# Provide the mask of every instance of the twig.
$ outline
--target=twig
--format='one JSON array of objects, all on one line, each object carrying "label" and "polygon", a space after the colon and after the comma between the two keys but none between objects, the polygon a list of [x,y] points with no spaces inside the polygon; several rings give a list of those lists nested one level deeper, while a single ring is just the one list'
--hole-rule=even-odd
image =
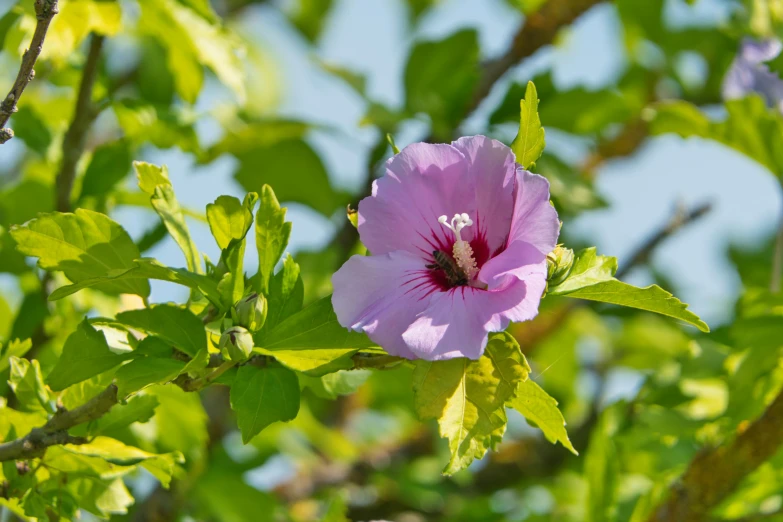
[{"label": "twig", "polygon": [[78,425],[97,419],[106,413],[118,402],[116,385],[111,384],[102,392],[83,405],[70,411],[60,410],[43,426],[39,428],[35,428],[25,436],[12,441],[0,444],[0,461],[27,459],[39,456],[50,446],[58,444],[84,444],[87,440],[80,437],[73,437],[68,434],[68,429]]},{"label": "twig", "polygon": [[11,139],[14,135],[13,131],[5,126],[12,114],[17,111],[17,105],[26,87],[35,75],[34,66],[42,50],[48,28],[52,19],[58,12],[58,0],[35,0],[35,8],[37,23],[29,48],[24,53],[17,77],[9,93],[0,105],[0,145]]},{"label": "twig", "polygon": [[97,113],[92,101],[93,88],[97,75],[101,52],[105,37],[93,33],[91,37],[89,52],[86,60],[78,93],[73,119],[64,137],[62,148],[62,164],[56,180],[56,209],[61,212],[68,212],[71,208],[71,195],[77,164],[84,151],[87,132]]},{"label": "twig", "polygon": [[537,11],[528,15],[523,25],[517,32],[509,49],[501,57],[486,63],[483,67],[483,75],[478,87],[472,99],[468,114],[473,112],[489,94],[496,82],[514,66],[522,60],[531,56],[539,50],[553,41],[562,27],[569,25],[592,7],[604,1],[602,0],[549,0]]},{"label": "twig", "polygon": [[783,444],[783,392],[772,402],[762,416],[752,423],[733,440],[716,448],[702,452],[693,459],[683,477],[673,485],[668,500],[657,508],[649,518],[648,522],[699,522],[707,519],[708,512],[729,495],[745,477],[774,455]]},{"label": "twig", "polygon": [[[41,455],[49,446],[61,444],[84,444],[86,440],[68,435],[67,431],[75,426],[98,419],[105,414],[124,397],[117,397],[118,387],[111,383],[105,390],[83,405],[69,411],[61,409],[42,427],[35,428],[25,436],[18,439],[0,444],[0,461],[27,459]],[[186,392],[198,392],[211,384],[230,368],[236,365],[236,362],[225,361],[220,354],[211,354],[207,367],[215,370],[201,378],[192,378],[184,373],[171,382]],[[400,363],[401,359],[386,355],[366,355],[356,353],[354,357],[357,367],[371,367],[378,368]],[[265,365],[270,357],[256,355],[243,364]]]},{"label": "twig", "polygon": [[657,248],[663,242],[684,227],[696,221],[713,209],[711,203],[705,203],[688,210],[683,207],[679,207],[667,224],[662,228],[651,236],[638,248],[625,265],[618,270],[616,277],[621,278],[628,274],[633,268],[647,263],[650,256]]}]

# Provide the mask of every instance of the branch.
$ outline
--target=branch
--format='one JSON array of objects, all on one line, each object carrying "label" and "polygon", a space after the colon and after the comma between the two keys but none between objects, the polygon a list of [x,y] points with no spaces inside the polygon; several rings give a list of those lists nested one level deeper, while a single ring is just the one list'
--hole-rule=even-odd
[{"label": "branch", "polygon": [[72,410],[68,411],[61,409],[42,427],[34,429],[24,437],[8,442],[0,444],[0,461],[28,459],[42,455],[49,446],[60,444],[82,444],[88,441],[81,437],[73,437],[68,434],[69,429],[78,425],[97,419],[106,413],[118,402],[116,385],[112,384],[103,391],[83,405]]},{"label": "branch", "polygon": [[48,28],[52,19],[58,12],[58,0],[35,0],[35,8],[37,23],[30,45],[23,55],[21,65],[15,81],[9,93],[0,105],[0,145],[11,139],[14,135],[13,131],[5,126],[12,114],[17,111],[17,104],[26,87],[35,75],[34,66],[42,50]]},{"label": "branch", "polygon": [[734,491],[744,478],[776,453],[783,443],[783,391],[772,402],[762,416],[751,424],[733,440],[714,449],[705,451],[697,455],[690,464],[682,478],[672,486],[670,498],[657,508],[647,521],[652,522],[700,522],[706,520],[709,511]]},{"label": "branch", "polygon": [[61,212],[68,212],[71,208],[70,200],[78,162],[84,151],[87,132],[98,113],[92,102],[93,87],[96,79],[102,48],[105,38],[94,33],[91,37],[89,52],[85,63],[76,103],[73,119],[64,137],[62,148],[62,164],[56,180],[56,209]]},{"label": "branch", "polygon": [[[82,444],[88,441],[81,437],[72,437],[66,432],[73,427],[98,419],[109,411],[122,398],[117,396],[118,387],[111,383],[106,389],[83,405],[71,410],[59,409],[44,426],[34,429],[24,437],[0,444],[0,461],[27,459],[39,456],[50,446],[61,444]],[[203,377],[193,378],[184,373],[171,382],[186,392],[198,392],[213,383],[220,376],[237,363],[225,360],[219,353],[211,354],[207,367],[215,370]],[[403,359],[386,355],[371,355],[356,353],[353,358],[357,368],[383,368],[398,364]],[[266,365],[272,357],[257,355],[241,364]]]},{"label": "branch", "polygon": [[483,75],[478,88],[473,97],[468,113],[472,113],[489,94],[495,83],[520,61],[533,55],[539,50],[553,41],[562,27],[569,25],[592,7],[604,1],[602,0],[549,0],[537,11],[528,15],[523,25],[517,32],[513,39],[511,47],[501,57],[486,63],[483,67]]},{"label": "branch", "polygon": [[711,203],[705,203],[688,210],[680,205],[668,223],[662,228],[651,236],[638,248],[625,265],[618,270],[616,277],[619,279],[628,274],[632,269],[647,263],[650,256],[657,248],[663,242],[684,227],[696,221],[713,209]]}]

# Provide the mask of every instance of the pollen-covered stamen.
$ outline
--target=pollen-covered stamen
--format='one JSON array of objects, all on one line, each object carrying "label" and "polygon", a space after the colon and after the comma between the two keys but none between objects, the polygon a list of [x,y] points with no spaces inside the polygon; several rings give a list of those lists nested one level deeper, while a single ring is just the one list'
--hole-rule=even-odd
[{"label": "pollen-covered stamen", "polygon": [[448,223],[448,218],[444,215],[439,217],[438,222],[453,231],[456,237],[456,241],[453,246],[453,255],[456,262],[459,267],[464,273],[468,281],[472,281],[478,270],[477,265],[472,248],[467,241],[463,241],[460,234],[461,230],[467,226],[472,226],[473,222],[466,212],[461,214],[455,214],[450,223]]}]

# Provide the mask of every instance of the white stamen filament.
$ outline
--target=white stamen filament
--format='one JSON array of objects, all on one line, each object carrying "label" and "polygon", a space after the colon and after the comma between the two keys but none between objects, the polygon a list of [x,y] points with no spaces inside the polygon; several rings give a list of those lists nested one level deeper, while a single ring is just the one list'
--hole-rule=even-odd
[{"label": "white stamen filament", "polygon": [[448,219],[446,215],[440,216],[438,220],[445,227],[453,231],[456,237],[456,241],[453,246],[453,255],[457,264],[463,271],[467,278],[471,282],[478,271],[477,263],[473,256],[474,254],[470,245],[467,241],[463,241],[460,234],[461,230],[467,226],[472,226],[474,223],[467,213],[455,214],[450,223],[448,223]]}]

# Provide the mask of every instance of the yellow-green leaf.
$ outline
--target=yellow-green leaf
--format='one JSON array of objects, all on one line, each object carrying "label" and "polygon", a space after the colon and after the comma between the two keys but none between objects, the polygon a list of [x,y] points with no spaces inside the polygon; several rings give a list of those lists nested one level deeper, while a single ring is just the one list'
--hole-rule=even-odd
[{"label": "yellow-green leaf", "polygon": [[537,92],[534,84],[531,80],[527,86],[524,100],[520,100],[520,121],[518,134],[512,143],[511,147],[516,156],[517,162],[527,169],[533,166],[543,152],[545,145],[545,132],[538,113],[538,106],[539,102]]}]

